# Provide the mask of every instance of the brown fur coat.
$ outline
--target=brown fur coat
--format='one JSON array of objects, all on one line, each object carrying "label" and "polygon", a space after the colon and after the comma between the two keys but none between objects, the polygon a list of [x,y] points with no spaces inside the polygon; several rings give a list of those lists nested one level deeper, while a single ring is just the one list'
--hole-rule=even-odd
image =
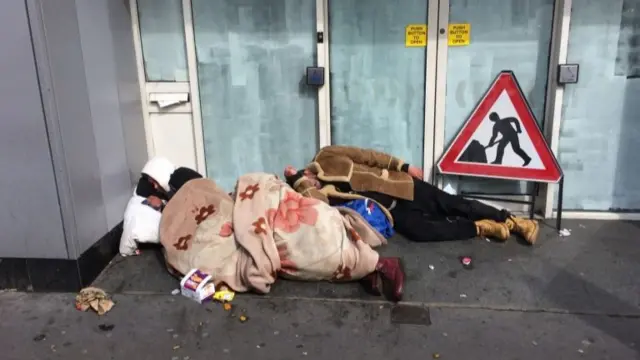
[{"label": "brown fur coat", "polygon": [[[304,178],[298,179],[293,186],[295,190],[306,196],[315,197],[327,202],[330,197],[335,197],[343,199],[355,199],[364,197],[354,193],[343,193],[330,183],[341,182],[347,182],[355,193],[367,191],[382,193],[400,199],[413,200],[414,188],[412,177],[401,169],[404,164],[402,160],[387,154],[373,150],[346,146],[326,146],[318,152],[311,163],[307,167],[324,185],[321,189],[317,189]],[[381,206],[390,220],[393,220],[388,210]]]}]

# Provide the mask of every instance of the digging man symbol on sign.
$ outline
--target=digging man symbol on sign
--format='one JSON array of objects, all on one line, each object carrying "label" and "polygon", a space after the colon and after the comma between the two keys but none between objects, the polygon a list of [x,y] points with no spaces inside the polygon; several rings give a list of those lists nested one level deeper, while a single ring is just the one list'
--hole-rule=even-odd
[{"label": "digging man symbol on sign", "polygon": [[[486,148],[489,148],[493,146],[497,143],[498,145],[496,157],[492,164],[502,164],[505,149],[508,144],[510,144],[514,153],[521,157],[524,162],[522,166],[525,167],[531,162],[531,158],[520,146],[518,136],[522,131],[519,120],[514,117],[509,117],[502,119],[499,116],[496,112],[492,112],[489,116],[489,119],[494,123],[492,136]],[[498,134],[503,135],[500,139],[496,141]],[[515,130],[511,124],[511,123],[515,124]]]}]

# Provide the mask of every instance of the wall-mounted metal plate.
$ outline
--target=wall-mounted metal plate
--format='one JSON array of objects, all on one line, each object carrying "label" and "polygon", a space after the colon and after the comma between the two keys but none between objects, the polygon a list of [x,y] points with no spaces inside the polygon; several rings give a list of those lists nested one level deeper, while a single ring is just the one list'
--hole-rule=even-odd
[{"label": "wall-mounted metal plate", "polygon": [[574,84],[578,82],[579,76],[579,64],[558,64],[558,71],[557,78],[558,83],[562,85],[567,84]]},{"label": "wall-mounted metal plate", "polygon": [[307,85],[316,86],[320,87],[324,85],[324,67],[307,67],[306,70],[306,81]]}]

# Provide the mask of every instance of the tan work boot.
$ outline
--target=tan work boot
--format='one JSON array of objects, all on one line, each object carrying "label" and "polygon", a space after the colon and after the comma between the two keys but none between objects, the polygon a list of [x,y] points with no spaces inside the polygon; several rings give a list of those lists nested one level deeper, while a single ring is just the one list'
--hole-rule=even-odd
[{"label": "tan work boot", "polygon": [[531,245],[535,244],[537,240],[538,235],[539,231],[539,225],[537,221],[513,216],[507,219],[506,223],[510,231],[511,231],[519,235]]},{"label": "tan work boot", "polygon": [[488,237],[496,239],[502,241],[506,241],[510,235],[509,228],[506,223],[499,223],[495,221],[491,220],[481,220],[475,222],[477,230],[477,235],[481,237]]}]

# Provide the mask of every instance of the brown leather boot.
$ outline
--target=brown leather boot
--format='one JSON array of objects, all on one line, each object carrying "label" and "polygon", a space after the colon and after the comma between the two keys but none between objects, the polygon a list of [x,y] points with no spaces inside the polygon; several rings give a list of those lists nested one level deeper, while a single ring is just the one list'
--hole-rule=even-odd
[{"label": "brown leather boot", "polygon": [[499,223],[495,221],[491,220],[481,220],[475,222],[477,230],[477,236],[482,237],[487,237],[498,240],[502,241],[506,241],[510,235],[509,229],[506,223]]},{"label": "brown leather boot", "polygon": [[379,273],[374,271],[374,272],[368,275],[361,279],[361,282],[364,287],[366,291],[376,296],[381,296],[383,287],[382,281],[381,277]]},{"label": "brown leather boot", "polygon": [[539,225],[537,221],[514,216],[512,216],[507,219],[506,223],[509,228],[509,230],[519,235],[532,246],[537,240],[538,235],[539,231]]},{"label": "brown leather boot", "polygon": [[380,275],[383,282],[385,292],[389,295],[389,300],[397,302],[402,300],[404,288],[404,281],[405,277],[403,264],[399,258],[380,258],[376,267],[376,272]]}]

